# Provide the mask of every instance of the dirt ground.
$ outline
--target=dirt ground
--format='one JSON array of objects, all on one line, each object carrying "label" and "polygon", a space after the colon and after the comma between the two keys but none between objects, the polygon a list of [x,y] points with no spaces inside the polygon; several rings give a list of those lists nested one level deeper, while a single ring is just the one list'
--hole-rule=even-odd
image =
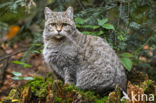
[{"label": "dirt ground", "polygon": [[[17,60],[21,61],[19,60],[22,58],[23,52],[20,52],[15,55],[9,57],[9,59],[4,60],[0,62],[0,69],[2,68],[4,64],[8,62],[8,67],[6,69],[5,75],[5,79],[4,83],[2,87],[0,87],[0,102],[1,100],[1,99],[8,95],[9,91],[13,88],[15,88],[20,85],[24,85],[27,81],[28,80],[13,80],[12,77],[15,76],[11,73],[13,72],[18,72],[22,73],[22,77],[29,77],[44,76],[44,77],[50,72],[51,72],[50,68],[45,64],[42,54],[30,54],[30,55],[27,60],[26,63],[30,64],[33,66],[30,68],[26,68],[21,65],[12,63],[12,61]],[[17,44],[15,44],[11,47],[10,47],[6,44],[1,45],[1,46],[5,51],[6,55],[3,54],[1,50],[0,53],[0,57],[5,57],[9,55],[11,55],[29,46],[29,43],[28,43],[24,41]],[[1,73],[0,75],[2,75]],[[23,45],[24,44],[26,45]]]}]

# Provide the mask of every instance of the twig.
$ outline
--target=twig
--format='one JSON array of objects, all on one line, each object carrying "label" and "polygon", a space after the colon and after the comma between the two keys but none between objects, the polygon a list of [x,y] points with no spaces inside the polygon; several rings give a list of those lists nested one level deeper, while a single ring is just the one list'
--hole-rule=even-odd
[{"label": "twig", "polygon": [[8,62],[8,58],[6,61],[5,67],[4,65],[1,69],[1,78],[0,78],[1,80],[0,85],[0,89],[3,85],[5,80],[5,76],[6,72],[5,74],[7,68],[8,68],[9,63]]},{"label": "twig", "polygon": [[4,58],[0,59],[0,62],[4,60],[13,56],[21,52],[23,52],[27,50],[28,49],[23,49],[21,50],[20,50],[10,55],[5,56]]},{"label": "twig", "polygon": [[82,0],[76,0],[80,6],[84,11],[85,7],[81,1]]}]

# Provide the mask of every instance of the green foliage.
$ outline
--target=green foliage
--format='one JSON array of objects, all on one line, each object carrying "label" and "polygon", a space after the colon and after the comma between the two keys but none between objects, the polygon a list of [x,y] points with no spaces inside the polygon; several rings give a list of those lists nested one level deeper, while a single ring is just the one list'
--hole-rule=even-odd
[{"label": "green foliage", "polygon": [[16,1],[12,0],[7,1],[9,2],[5,2],[1,4],[0,2],[0,17],[1,15],[0,21],[6,22],[6,23],[14,25],[17,24],[18,20],[24,18],[28,16],[28,15],[25,11],[26,9],[24,7],[25,3],[24,0],[14,0]]},{"label": "green foliage", "polygon": [[126,103],[126,101],[128,100],[124,99],[120,102],[122,103]]},{"label": "green foliage", "polygon": [[131,59],[130,58],[134,57],[132,54],[128,53],[122,53],[120,59],[120,60],[125,68],[129,71],[132,69],[133,63]]},{"label": "green foliage", "polygon": [[22,80],[22,78],[17,76],[13,77],[10,79],[17,80]]},{"label": "green foliage", "polygon": [[80,98],[86,100],[84,101],[88,101],[87,103],[91,103],[89,101],[90,101],[94,103],[103,103],[107,100],[108,96],[105,96],[102,98],[97,95],[92,91],[82,91],[76,88],[76,86],[74,85],[71,86],[71,85],[64,84],[60,81],[56,80],[58,81],[54,81],[50,78],[47,78],[45,79],[41,77],[37,77],[35,78],[34,79],[34,80],[28,82],[26,86],[27,87],[28,85],[31,89],[34,97],[35,96],[41,98],[45,98],[48,94],[48,90],[49,88],[47,87],[53,87],[49,90],[52,90],[54,94],[52,95],[55,95],[55,102],[58,103],[71,103],[71,102],[73,98],[73,94],[75,97],[77,92],[78,93],[77,95],[78,97],[76,98]]},{"label": "green foliage", "polygon": [[108,96],[104,96],[103,98],[95,100],[95,103],[106,103],[107,99],[108,101]]},{"label": "green foliage", "polygon": [[70,86],[65,87],[65,91],[72,91],[74,87],[74,84],[73,86],[69,85]]},{"label": "green foliage", "polygon": [[106,18],[101,20],[99,18],[98,20],[98,24],[99,26],[103,26],[104,24],[108,22],[108,19]]},{"label": "green foliage", "polygon": [[80,93],[83,97],[87,98],[87,99],[92,101],[96,99],[95,93],[92,91],[80,91]]},{"label": "green foliage", "polygon": [[12,62],[15,64],[18,64],[24,66],[25,68],[29,67],[29,68],[33,66],[31,65],[21,61],[16,61],[18,60]]},{"label": "green foliage", "polygon": [[134,57],[132,54],[128,53],[122,53],[121,56],[124,57],[131,58],[129,57]]},{"label": "green foliage", "polygon": [[[43,44],[32,44],[31,48],[33,49],[32,52],[33,53],[42,53],[43,48]],[[35,49],[34,50],[34,48],[35,48]]]},{"label": "green foliage", "polygon": [[58,103],[62,103],[62,98],[56,97],[56,98],[55,102]]},{"label": "green foliage", "polygon": [[[24,88],[21,88],[20,86],[20,93],[18,89],[13,89],[11,90],[7,99],[8,100],[12,100],[19,99],[17,100],[23,99],[24,96],[22,95],[18,95],[16,94],[21,94],[21,91],[23,94],[23,91],[27,89],[30,91],[26,93],[29,94],[25,96],[27,96],[36,97],[31,100],[29,101],[34,101],[35,98],[36,101],[40,100],[47,101],[47,98],[53,101],[50,102],[59,103],[71,103],[77,101],[81,101],[84,103],[113,103],[118,102],[125,103],[128,101],[124,100],[120,101],[120,95],[121,91],[120,91],[119,87],[115,89],[116,90],[112,92],[107,96],[101,97],[93,92],[94,91],[84,91],[77,89],[74,85],[64,84],[63,83],[63,82],[58,80],[54,80],[50,77],[45,78],[41,77],[37,77],[33,79],[35,80],[30,81],[26,84]],[[145,88],[145,91],[151,94],[155,93],[153,92],[155,85],[155,84],[153,81],[149,80],[144,81],[144,77],[146,76],[140,75],[137,73],[136,77],[141,77],[143,76],[143,82],[141,79],[142,83],[139,79],[139,84],[141,83],[141,89]],[[136,88],[136,85],[132,84],[131,84],[129,88],[134,87],[132,88]],[[15,99],[15,95],[18,96],[23,96],[21,97],[16,97]],[[138,85],[138,81],[137,79],[137,83]],[[32,89],[28,89],[29,88],[30,88]],[[11,97],[13,98],[8,98]],[[52,92],[49,92],[50,91]]]},{"label": "green foliage", "polygon": [[35,78],[29,77],[24,77],[21,79],[26,80],[33,80]]},{"label": "green foliage", "polygon": [[84,24],[85,22],[85,20],[81,18],[77,17],[76,19],[75,17],[75,22],[78,24]]},{"label": "green foliage", "polygon": [[124,67],[129,71],[131,70],[132,66],[132,61],[128,58],[120,58],[121,61]]},{"label": "green foliage", "polygon": [[24,5],[25,5],[25,4],[24,0],[19,0],[13,1],[14,0],[7,2],[0,5],[0,9],[1,8],[8,6],[9,6],[10,10],[15,13],[17,13],[17,11],[16,11],[19,6]]},{"label": "green foliage", "polygon": [[13,75],[17,76],[21,76],[23,75],[19,72],[12,72]]},{"label": "green foliage", "polygon": [[110,29],[115,30],[114,26],[111,24],[104,24],[102,27],[106,29]]},{"label": "green foliage", "polygon": [[35,78],[34,79],[34,80],[28,82],[26,86],[30,86],[32,91],[33,95],[39,97],[39,98],[43,98],[47,96],[48,91],[47,90],[48,85],[52,85],[53,81],[53,80],[48,78],[46,81],[45,79],[41,77],[37,77]]},{"label": "green foliage", "polygon": [[85,19],[77,17],[76,19],[75,17],[75,21],[76,23],[78,28],[81,29],[82,29],[83,32],[82,33],[89,35],[93,35],[100,36],[105,34],[103,33],[107,30],[115,30],[114,26],[111,24],[107,24],[108,20],[107,18],[100,20],[101,19],[96,19],[96,24],[92,25],[87,24],[88,21],[91,21],[89,19]]},{"label": "green foliage", "polygon": [[13,72],[11,73],[15,76],[11,78],[14,80],[33,80],[35,78],[29,77],[22,77],[22,74],[19,72]]},{"label": "green foliage", "polygon": [[148,90],[149,88],[153,83],[153,81],[151,80],[148,80],[144,81],[144,91]]}]

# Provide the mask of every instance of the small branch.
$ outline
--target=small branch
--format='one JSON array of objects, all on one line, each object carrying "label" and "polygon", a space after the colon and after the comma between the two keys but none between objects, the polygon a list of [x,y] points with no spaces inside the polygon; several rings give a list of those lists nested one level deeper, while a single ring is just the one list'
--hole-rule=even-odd
[{"label": "small branch", "polygon": [[80,6],[84,11],[85,7],[81,1],[82,0],[76,0]]},{"label": "small branch", "polygon": [[4,58],[0,59],[0,62],[13,56],[21,52],[23,52],[27,50],[28,49],[24,49],[20,50],[10,55],[5,56]]},{"label": "small branch", "polygon": [[1,69],[1,73],[0,80],[1,78],[0,82],[1,80],[0,85],[0,89],[3,85],[5,80],[5,76],[6,72],[5,74],[7,67],[8,69],[9,62],[8,64],[8,60],[7,58],[6,63]]}]

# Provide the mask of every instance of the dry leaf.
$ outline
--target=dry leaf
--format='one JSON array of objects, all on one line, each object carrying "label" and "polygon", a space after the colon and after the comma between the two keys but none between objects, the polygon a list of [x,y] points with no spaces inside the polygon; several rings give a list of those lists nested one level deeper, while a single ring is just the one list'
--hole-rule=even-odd
[{"label": "dry leaf", "polygon": [[13,37],[17,35],[20,29],[20,27],[16,25],[12,26],[11,26],[8,33],[4,36],[3,40],[5,41],[6,40],[12,39]]},{"label": "dry leaf", "polygon": [[144,50],[148,50],[149,48],[148,44],[147,46],[146,44],[143,48]]}]

